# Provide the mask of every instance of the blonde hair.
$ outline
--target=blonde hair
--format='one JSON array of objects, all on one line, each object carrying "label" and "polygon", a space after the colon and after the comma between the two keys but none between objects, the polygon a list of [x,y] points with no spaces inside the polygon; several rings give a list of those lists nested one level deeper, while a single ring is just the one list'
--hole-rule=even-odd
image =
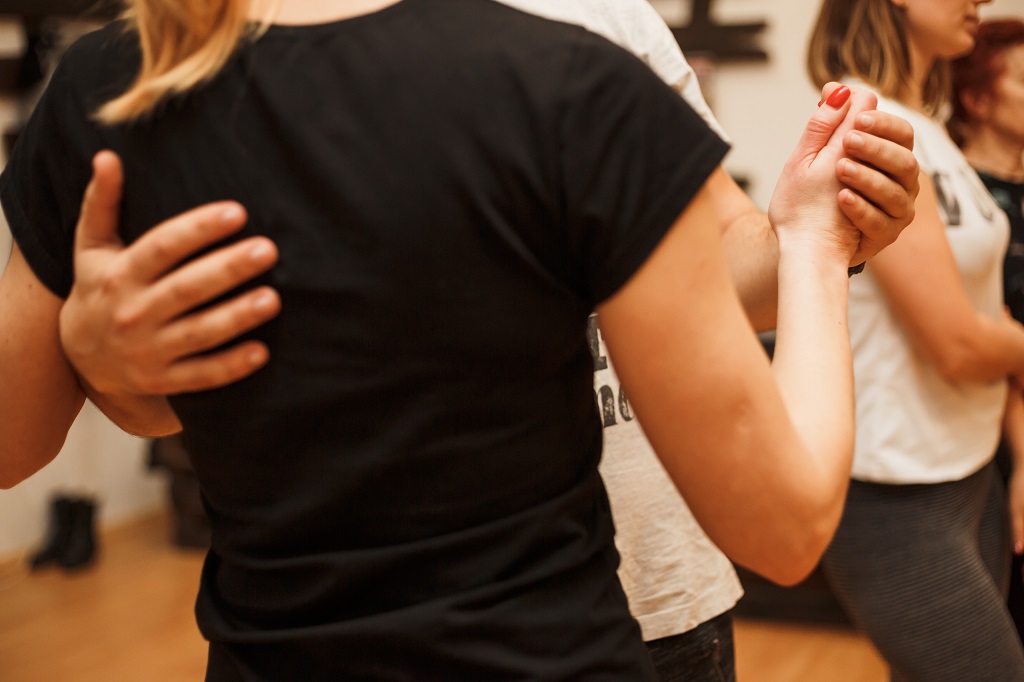
[{"label": "blonde hair", "polygon": [[110,124],[127,122],[147,115],[168,98],[188,91],[215,77],[227,63],[239,44],[254,28],[249,19],[252,0],[127,0],[124,15],[128,30],[137,32],[141,54],[140,71],[135,81],[125,93],[102,106],[96,114],[100,121]]},{"label": "blonde hair", "polygon": [[[903,101],[910,92],[912,85],[909,54],[901,10],[889,0],[824,0],[813,31],[807,54],[807,67],[813,82],[819,88],[828,82],[852,76],[877,89],[880,95]],[[934,115],[939,113],[950,100],[950,66],[946,60],[936,60],[923,88],[922,99],[926,111]]]}]

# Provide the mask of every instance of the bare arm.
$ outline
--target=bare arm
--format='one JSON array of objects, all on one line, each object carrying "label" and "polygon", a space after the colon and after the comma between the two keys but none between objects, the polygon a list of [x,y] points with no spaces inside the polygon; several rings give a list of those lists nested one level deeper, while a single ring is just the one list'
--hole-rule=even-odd
[{"label": "bare arm", "polygon": [[[894,240],[914,217],[914,204],[919,191],[917,162],[912,152],[914,136],[912,127],[905,120],[884,112],[869,111],[855,117],[852,130],[843,136],[845,158],[836,164],[837,179],[849,189],[839,194],[840,208],[858,230],[866,235],[854,260],[858,262],[872,256]],[[776,327],[779,249],[777,241],[768,218],[732,180],[720,180],[722,187],[715,192],[716,211],[725,223],[723,242],[730,272],[750,321],[758,332]]]},{"label": "bare arm", "polygon": [[819,111],[789,163],[774,197],[772,214],[780,248],[778,332],[775,361],[771,367],[751,330],[730,276],[715,219],[717,182],[712,177],[648,260],[625,286],[598,309],[604,338],[649,440],[708,535],[731,559],[781,583],[797,583],[815,566],[840,519],[852,456],[853,426],[852,370],[846,321],[847,269],[861,236],[839,213],[834,168],[840,152],[823,144],[846,110]]},{"label": "bare arm", "polygon": [[74,421],[84,402],[84,395],[61,349],[58,337],[57,321],[62,301],[40,283],[15,244],[6,268],[0,278],[0,429],[0,488],[10,488],[42,468],[58,454]]},{"label": "bare arm", "polygon": [[1019,382],[1024,380],[1024,327],[1011,319],[987,316],[975,310],[965,293],[938,209],[938,201],[931,180],[922,174],[916,217],[897,242],[872,260],[871,268],[889,303],[919,353],[928,360],[949,380],[982,382],[1003,379],[1009,374],[1015,376]]},{"label": "bare arm", "polygon": [[[837,258],[821,267],[827,287],[801,264],[804,255],[787,256],[780,265],[784,297],[795,285],[816,301],[801,301],[806,310],[780,311],[779,340],[803,333],[808,353],[802,360],[825,372],[823,376],[800,375],[789,365],[799,350],[781,352],[780,381],[776,386],[769,363],[751,330],[731,282],[707,196],[699,196],[628,285],[599,308],[602,331],[613,360],[650,442],[709,537],[733,560],[781,583],[795,583],[814,567],[838,521],[849,470],[852,447],[852,386],[844,318],[847,261]],[[802,422],[806,426],[840,424],[838,429],[801,434],[796,425]],[[789,412],[809,406],[818,409],[807,415]],[[817,330],[793,329],[790,321],[797,323]],[[686,292],[686,306],[679,305],[681,292]],[[794,393],[784,401],[782,390]],[[813,441],[823,434],[829,442]]]}]

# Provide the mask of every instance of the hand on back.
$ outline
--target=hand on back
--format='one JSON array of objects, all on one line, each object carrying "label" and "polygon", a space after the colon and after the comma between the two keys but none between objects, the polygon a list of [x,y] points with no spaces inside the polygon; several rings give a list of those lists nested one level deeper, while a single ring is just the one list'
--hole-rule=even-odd
[{"label": "hand on back", "polygon": [[244,210],[233,202],[212,203],[175,217],[156,227],[129,247],[120,242],[117,227],[123,179],[120,160],[111,152],[101,152],[94,161],[94,178],[88,187],[76,233],[74,286],[60,314],[60,334],[63,350],[84,382],[100,393],[111,395],[167,395],[216,387],[236,382],[263,366],[269,358],[266,347],[250,340],[213,353],[207,353],[274,317],[281,309],[278,294],[270,288],[258,287],[219,304],[196,311],[201,306],[271,268],[277,260],[275,244],[262,237],[247,238],[182,265],[189,256],[239,231],[247,221]]}]

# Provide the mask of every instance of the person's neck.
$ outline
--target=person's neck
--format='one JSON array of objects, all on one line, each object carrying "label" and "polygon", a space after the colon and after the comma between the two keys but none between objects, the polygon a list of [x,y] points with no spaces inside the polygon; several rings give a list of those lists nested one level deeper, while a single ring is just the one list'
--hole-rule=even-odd
[{"label": "person's neck", "polygon": [[964,155],[973,168],[998,179],[1010,182],[1024,182],[1024,140],[1012,140],[986,128],[973,131],[963,148]]},{"label": "person's neck", "polygon": [[256,21],[287,25],[308,25],[338,21],[376,12],[402,0],[330,0],[256,0],[252,3],[251,18]]},{"label": "person's neck", "polygon": [[924,89],[932,68],[935,63],[935,57],[920,48],[911,41],[908,48],[910,75],[910,80],[905,91],[900,99],[903,104],[922,114],[926,113],[924,102]]}]

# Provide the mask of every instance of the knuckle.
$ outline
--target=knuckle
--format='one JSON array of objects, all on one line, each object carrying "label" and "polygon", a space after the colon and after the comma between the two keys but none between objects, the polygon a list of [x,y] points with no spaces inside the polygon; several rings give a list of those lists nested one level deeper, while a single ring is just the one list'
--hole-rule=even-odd
[{"label": "knuckle", "polygon": [[208,346],[207,336],[201,329],[194,325],[187,325],[182,327],[179,331],[178,345],[183,348],[187,349],[186,352],[191,353],[200,351],[204,349]]},{"label": "knuckle", "polygon": [[916,184],[917,180],[916,179],[919,172],[919,165],[917,159],[913,154],[908,153],[902,155],[902,161],[899,167],[899,171],[901,175],[909,178],[913,178],[912,182]]},{"label": "knuckle", "polygon": [[115,334],[124,334],[129,333],[141,325],[144,318],[144,313],[143,309],[136,306],[122,306],[113,312],[111,322]]},{"label": "knuckle", "polygon": [[891,207],[893,211],[898,211],[902,214],[908,203],[908,197],[903,188],[890,186],[885,196],[885,205]]},{"label": "knuckle", "polygon": [[106,296],[116,296],[125,288],[129,278],[129,274],[126,268],[119,262],[114,262],[101,275],[98,282],[101,293]]},{"label": "knuckle", "polygon": [[154,377],[147,373],[136,368],[130,368],[126,371],[125,378],[131,389],[138,393],[149,395],[158,393],[160,387],[158,381]]},{"label": "knuckle", "polygon": [[173,260],[173,251],[168,236],[162,232],[157,232],[152,235],[149,246],[155,259],[161,262],[168,262]]},{"label": "knuckle", "polygon": [[186,302],[194,300],[197,292],[194,285],[186,281],[178,280],[168,284],[168,293],[171,299],[176,302]]}]

